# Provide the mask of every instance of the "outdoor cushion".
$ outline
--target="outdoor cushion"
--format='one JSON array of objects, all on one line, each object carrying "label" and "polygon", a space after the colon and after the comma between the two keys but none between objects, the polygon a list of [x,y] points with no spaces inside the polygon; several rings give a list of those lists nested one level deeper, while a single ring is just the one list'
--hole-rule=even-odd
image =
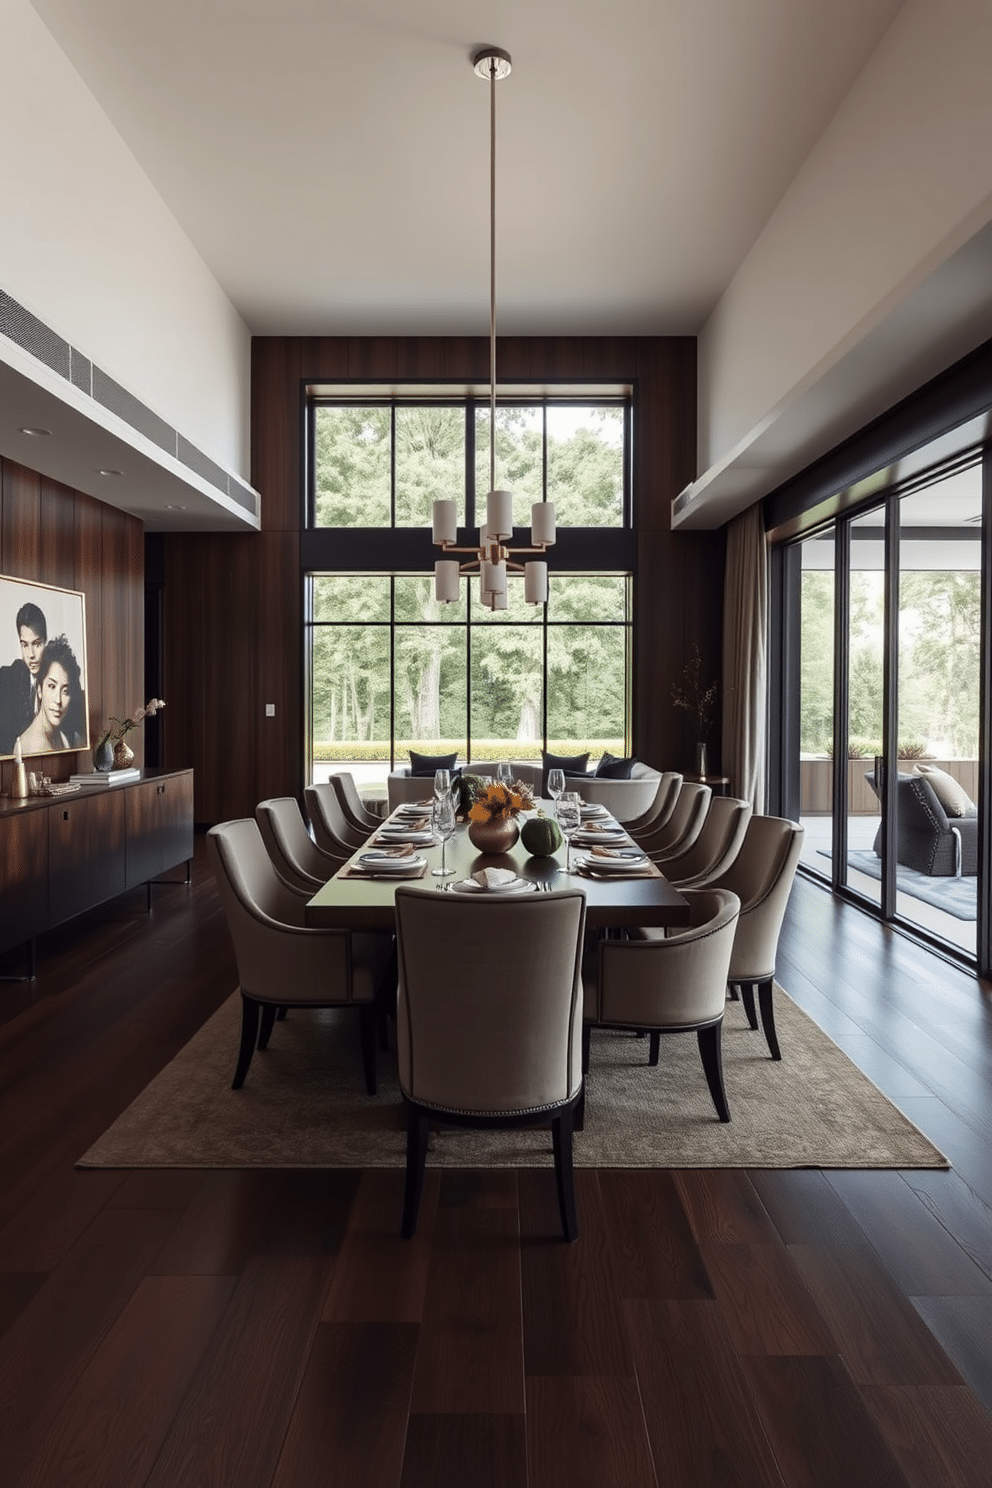
[{"label": "outdoor cushion", "polygon": [[948,817],[960,818],[977,816],[977,808],[959,782],[948,773],[933,765],[918,763],[915,768],[915,773],[927,780]]}]

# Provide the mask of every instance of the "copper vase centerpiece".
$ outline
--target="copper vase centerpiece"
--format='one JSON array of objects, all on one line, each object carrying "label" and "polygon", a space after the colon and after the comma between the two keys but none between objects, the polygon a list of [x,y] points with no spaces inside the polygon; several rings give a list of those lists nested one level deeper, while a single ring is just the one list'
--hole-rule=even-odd
[{"label": "copper vase centerpiece", "polygon": [[502,781],[490,784],[475,792],[473,802],[468,813],[468,836],[472,844],[479,852],[494,855],[508,852],[519,839],[519,827],[516,818],[520,812],[533,809],[534,801],[529,789],[518,781]]},{"label": "copper vase centerpiece", "polygon": [[519,835],[519,828],[513,816],[485,821],[470,821],[468,827],[469,840],[479,852],[492,855],[508,852],[517,842]]}]

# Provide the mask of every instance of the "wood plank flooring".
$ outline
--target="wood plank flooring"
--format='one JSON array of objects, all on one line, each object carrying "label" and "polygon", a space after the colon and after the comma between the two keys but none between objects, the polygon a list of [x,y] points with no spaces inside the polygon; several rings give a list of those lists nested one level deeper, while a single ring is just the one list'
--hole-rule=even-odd
[{"label": "wood plank flooring", "polygon": [[0,1469],[5,1488],[429,1488],[834,1488],[955,1488],[992,1482],[992,989],[800,880],[781,941],[780,977],[798,1001],[949,1156],[954,1169],[943,1172],[578,1171],[579,1242],[561,1244],[553,1186],[547,1171],[429,1172],[417,1238],[399,1240],[400,1172],[79,1172],[72,1163],[226,997],[236,981],[226,931],[199,840],[192,886],[156,887],[150,917],[141,891],[42,940],[35,983],[0,983]]}]

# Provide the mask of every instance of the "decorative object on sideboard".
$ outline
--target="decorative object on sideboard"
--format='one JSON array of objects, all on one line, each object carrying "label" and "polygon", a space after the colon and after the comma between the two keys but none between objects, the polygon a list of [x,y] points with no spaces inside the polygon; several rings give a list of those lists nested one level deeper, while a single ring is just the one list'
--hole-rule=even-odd
[{"label": "decorative object on sideboard", "polygon": [[[435,562],[435,599],[443,604],[459,600],[461,575],[478,575],[481,603],[493,611],[508,608],[507,575],[523,574],[525,602],[532,604],[545,604],[548,597],[548,569],[543,557],[556,540],[555,504],[542,500],[531,505],[531,546],[508,546],[513,537],[512,492],[496,489],[496,133],[495,84],[511,73],[511,57],[498,47],[485,47],[472,55],[474,73],[489,83],[490,97],[490,339],[489,416],[489,480],[485,525],[479,528],[477,544],[458,546],[457,503],[452,499],[437,499],[432,504],[432,542],[446,553],[471,554],[465,563],[449,557]],[[537,561],[516,562],[513,555],[542,555]]]},{"label": "decorative object on sideboard", "polygon": [[[127,735],[134,730],[144,718],[153,716],[167,704],[164,699],[152,698],[142,707],[135,709],[131,715],[122,720],[112,715],[106,728],[101,735],[93,753],[94,770],[101,773],[128,768],[133,764],[134,754],[127,742]],[[110,763],[106,762],[108,747],[110,751]]]},{"label": "decorative object on sideboard", "polygon": [[13,755],[14,763],[10,792],[11,798],[20,800],[27,799],[29,792],[27,777],[22,755],[20,737],[15,742]]},{"label": "decorative object on sideboard", "polygon": [[688,713],[694,721],[696,740],[696,752],[695,769],[698,776],[705,779],[707,773],[707,748],[708,736],[714,720],[716,702],[719,695],[719,679],[713,680],[705,686],[702,679],[702,658],[698,646],[693,644],[691,659],[683,667],[681,684],[673,684],[672,691],[673,706]]}]

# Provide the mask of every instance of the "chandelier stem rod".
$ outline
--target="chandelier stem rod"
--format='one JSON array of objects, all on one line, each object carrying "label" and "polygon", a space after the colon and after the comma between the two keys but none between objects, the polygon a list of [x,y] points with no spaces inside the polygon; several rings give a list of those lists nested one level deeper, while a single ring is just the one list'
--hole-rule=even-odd
[{"label": "chandelier stem rod", "polygon": [[490,69],[490,432],[489,491],[496,490],[495,469],[496,425],[496,96],[497,66],[495,58],[490,58]]}]

